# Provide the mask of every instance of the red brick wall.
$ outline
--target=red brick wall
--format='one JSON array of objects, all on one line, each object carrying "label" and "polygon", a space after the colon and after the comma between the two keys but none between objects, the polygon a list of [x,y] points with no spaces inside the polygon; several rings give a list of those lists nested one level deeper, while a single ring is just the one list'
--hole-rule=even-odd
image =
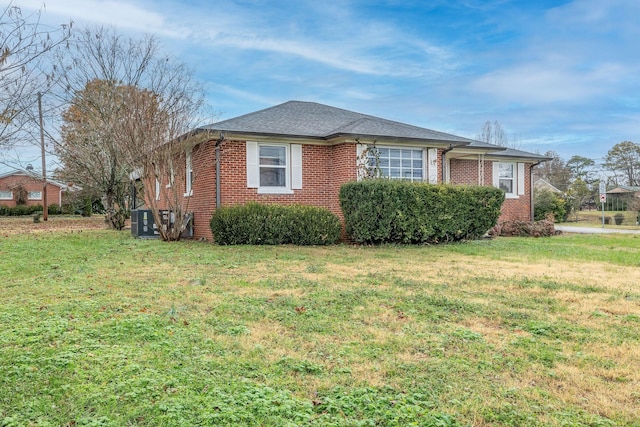
[{"label": "red brick wall", "polygon": [[[531,206],[530,199],[531,190],[530,185],[530,164],[525,164],[524,176],[525,186],[525,194],[520,196],[516,199],[506,199],[502,207],[501,214],[498,220],[500,222],[508,220],[518,220],[529,221],[531,215],[530,210]],[[451,167],[450,176],[452,184],[471,184],[478,185],[478,160],[453,159],[450,161]],[[493,161],[488,161],[484,160],[484,185],[492,185],[493,179]]]},{"label": "red brick wall", "polygon": [[[229,206],[254,201],[262,203],[295,204],[311,205],[325,208],[342,218],[338,197],[340,187],[343,183],[356,179],[356,144],[343,144],[332,146],[302,145],[302,153],[303,189],[293,190],[294,194],[258,194],[257,188],[247,188],[246,165],[246,142],[225,140],[220,147],[221,171],[220,197],[222,206]],[[215,187],[215,144],[210,142],[199,145],[193,152],[193,166],[195,175],[193,187],[193,195],[189,198],[186,210],[194,213],[194,238],[213,239],[209,225],[210,218],[215,209],[216,196]]]},{"label": "red brick wall", "polygon": [[[293,194],[258,194],[257,188],[247,188],[246,165],[246,141],[225,140],[220,147],[221,171],[221,206],[241,204],[251,201],[266,203],[291,204],[296,203],[324,207],[342,218],[338,196],[340,187],[343,183],[357,179],[356,154],[356,144],[342,144],[333,146],[309,145],[302,145],[303,173],[303,189],[293,190]],[[194,213],[194,238],[214,239],[208,225],[216,205],[215,158],[215,142],[208,142],[196,146],[193,151],[193,168],[194,172],[193,195],[185,199],[185,210]],[[526,194],[516,199],[506,199],[499,221],[514,219],[528,220],[530,215],[530,183],[529,176],[530,164],[525,166],[525,184]],[[478,184],[478,161],[472,160],[452,159],[450,175],[452,184]],[[492,161],[485,161],[484,181],[485,185],[492,185]],[[442,182],[442,149],[438,149],[438,178]],[[176,185],[184,189],[184,173],[176,177]]]},{"label": "red brick wall", "polygon": [[[0,205],[12,207],[16,207],[16,193],[15,188],[21,186],[27,191],[43,191],[43,181],[27,175],[11,175],[0,179],[0,190],[4,191],[6,190],[13,191],[14,200],[0,200]],[[54,204],[60,205],[62,192],[61,188],[48,182],[47,184],[47,202],[49,205]],[[43,199],[37,200],[28,200],[27,198],[25,205],[30,206],[43,205],[44,201]]]}]

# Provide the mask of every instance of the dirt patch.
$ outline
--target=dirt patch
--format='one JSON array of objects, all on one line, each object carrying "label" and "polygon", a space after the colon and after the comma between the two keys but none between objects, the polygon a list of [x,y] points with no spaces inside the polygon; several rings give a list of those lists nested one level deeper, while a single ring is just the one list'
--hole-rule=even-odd
[{"label": "dirt patch", "polygon": [[103,215],[95,215],[90,217],[72,216],[56,216],[50,215],[47,221],[34,222],[33,216],[7,217],[0,217],[0,236],[8,237],[9,235],[38,233],[55,232],[67,232],[85,230],[105,229],[107,228]]}]

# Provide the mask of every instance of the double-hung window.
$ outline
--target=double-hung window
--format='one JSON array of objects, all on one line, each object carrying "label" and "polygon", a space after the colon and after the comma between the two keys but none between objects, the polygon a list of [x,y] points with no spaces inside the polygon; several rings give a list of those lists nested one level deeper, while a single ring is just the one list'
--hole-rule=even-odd
[{"label": "double-hung window", "polygon": [[368,163],[369,171],[376,175],[378,170],[380,175],[386,177],[393,179],[402,179],[412,181],[423,181],[424,177],[423,156],[423,149],[393,148],[379,147],[381,148],[373,148],[368,151]]},{"label": "double-hung window", "polygon": [[302,145],[281,143],[262,143],[246,141],[247,188],[257,188],[258,194],[292,194],[294,189],[302,189]]},{"label": "double-hung window", "polygon": [[505,198],[517,198],[521,195],[525,195],[524,163],[514,162],[493,162],[493,185],[505,192]]},{"label": "double-hung window", "polygon": [[498,187],[506,193],[509,194],[514,194],[515,168],[515,163],[499,163],[499,176]]},{"label": "double-hung window", "polygon": [[0,200],[12,200],[13,198],[13,192],[9,190],[0,190]]},{"label": "double-hung window", "polygon": [[259,183],[260,187],[269,187],[288,188],[287,177],[287,147],[278,145],[259,145]]}]

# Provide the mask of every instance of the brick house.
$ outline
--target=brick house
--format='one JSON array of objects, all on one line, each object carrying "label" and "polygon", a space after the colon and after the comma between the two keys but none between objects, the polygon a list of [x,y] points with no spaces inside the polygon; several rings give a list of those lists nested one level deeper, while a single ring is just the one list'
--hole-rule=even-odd
[{"label": "brick house", "polygon": [[[42,177],[35,174],[30,171],[12,171],[0,175],[0,205],[11,207],[17,206],[20,198],[25,206],[43,205],[43,195],[44,185]],[[67,185],[57,181],[47,179],[47,201],[49,205],[52,204],[62,205],[62,197],[63,193],[68,187]]]},{"label": "brick house", "polygon": [[[279,105],[220,122],[195,130],[191,149],[182,156],[186,169],[185,176],[179,180],[185,191],[186,209],[194,214],[193,237],[212,240],[209,221],[216,207],[256,201],[261,203],[306,204],[325,208],[341,217],[338,195],[341,184],[359,179],[359,173],[371,159],[374,152],[378,169],[387,177],[435,183],[494,185],[505,190],[506,197],[500,220],[530,220],[532,216],[531,172],[533,167],[548,158],[536,154],[510,149],[424,128],[311,102],[290,101]],[[160,183],[156,183],[156,198],[158,193]]]}]

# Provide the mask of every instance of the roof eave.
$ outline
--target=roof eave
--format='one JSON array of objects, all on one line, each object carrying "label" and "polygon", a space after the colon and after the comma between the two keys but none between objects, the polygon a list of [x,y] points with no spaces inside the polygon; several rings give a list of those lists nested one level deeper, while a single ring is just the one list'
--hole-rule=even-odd
[{"label": "roof eave", "polygon": [[409,137],[395,136],[354,133],[336,133],[325,137],[326,140],[331,141],[344,139],[361,140],[369,140],[377,142],[383,142],[412,143],[422,145],[431,145],[436,144],[447,147],[451,145],[460,146],[465,146],[471,143],[467,141],[446,140],[425,138]]}]

